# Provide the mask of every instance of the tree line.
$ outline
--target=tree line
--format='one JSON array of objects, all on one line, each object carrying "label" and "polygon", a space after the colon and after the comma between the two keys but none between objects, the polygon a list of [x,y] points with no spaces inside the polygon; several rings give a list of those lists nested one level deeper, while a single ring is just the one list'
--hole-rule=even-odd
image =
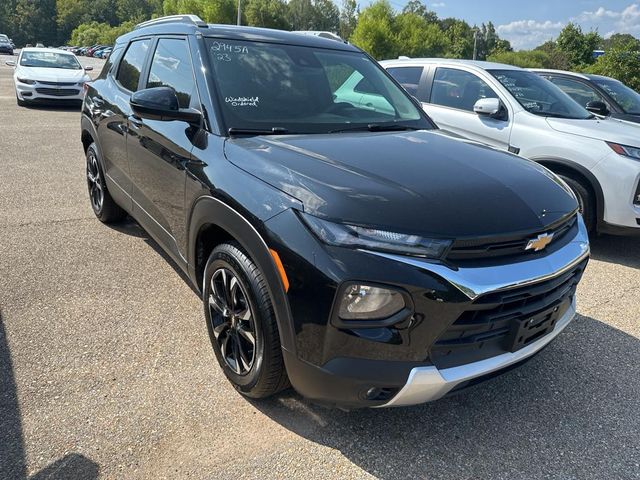
[{"label": "tree line", "polygon": [[[376,0],[361,11],[355,0],[342,0],[339,7],[331,0],[242,0],[242,25],[292,30],[315,30],[332,31],[368,52],[377,59],[394,58],[400,56],[423,57],[470,58],[476,53],[476,58],[527,67],[538,67],[590,72],[616,77],[634,88],[640,89],[640,41],[629,34],[617,34],[605,40],[596,32],[583,32],[577,24],[569,23],[555,40],[546,42],[532,50],[514,51],[508,41],[500,38],[491,22],[477,26],[455,18],[440,18],[420,0],[410,0],[401,11],[396,11],[387,0]],[[209,23],[236,24],[237,0],[0,0],[0,33],[7,33],[17,45],[40,42],[46,45],[69,44],[77,45],[112,44],[118,36],[132,29],[136,23],[159,16],[186,13],[196,14]],[[595,59],[592,53],[596,49],[606,49],[605,55]]]}]

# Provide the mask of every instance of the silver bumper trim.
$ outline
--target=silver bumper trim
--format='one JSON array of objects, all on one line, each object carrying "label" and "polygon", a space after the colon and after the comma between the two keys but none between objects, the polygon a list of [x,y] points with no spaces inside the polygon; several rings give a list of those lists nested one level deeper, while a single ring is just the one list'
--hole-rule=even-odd
[{"label": "silver bumper trim", "polygon": [[419,258],[365,250],[368,253],[414,266],[438,275],[464,293],[469,299],[473,300],[486,293],[518,287],[543,281],[561,274],[573,267],[589,256],[590,251],[587,231],[581,216],[578,216],[578,232],[572,241],[559,250],[546,256],[504,265],[466,268],[462,267],[455,269],[439,263],[433,263]]},{"label": "silver bumper trim", "polygon": [[532,356],[558,336],[576,315],[575,298],[567,311],[560,319],[553,331],[531,344],[515,352],[510,352],[480,361],[455,367],[439,370],[435,366],[417,367],[411,370],[406,384],[389,402],[376,408],[385,407],[413,405],[436,400],[442,397],[461,383],[499,370]]}]

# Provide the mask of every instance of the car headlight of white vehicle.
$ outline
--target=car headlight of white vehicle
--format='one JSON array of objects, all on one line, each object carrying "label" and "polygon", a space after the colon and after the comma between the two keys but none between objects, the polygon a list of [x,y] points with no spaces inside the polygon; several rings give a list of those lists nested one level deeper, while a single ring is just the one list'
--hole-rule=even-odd
[{"label": "car headlight of white vehicle", "polygon": [[17,77],[17,81],[24,84],[30,85],[34,85],[36,82],[33,80],[28,79],[19,77]]},{"label": "car headlight of white vehicle", "polygon": [[618,154],[624,156],[637,160],[640,160],[640,148],[618,144],[613,142],[606,142],[611,149]]}]

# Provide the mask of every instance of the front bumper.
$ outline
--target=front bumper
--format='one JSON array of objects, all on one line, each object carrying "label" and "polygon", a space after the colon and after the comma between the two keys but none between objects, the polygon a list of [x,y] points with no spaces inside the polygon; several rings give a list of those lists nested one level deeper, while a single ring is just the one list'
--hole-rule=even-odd
[{"label": "front bumper", "polygon": [[[580,217],[571,236],[544,254],[524,255],[516,260],[481,262],[477,265],[452,267],[412,257],[321,245],[297,219],[284,212],[266,223],[278,231],[287,231],[287,238],[297,238],[296,244],[270,244],[281,256],[291,285],[288,294],[295,340],[293,345],[283,345],[285,364],[292,384],[302,395],[318,402],[354,408],[407,405],[434,400],[469,382],[510,367],[533,355],[556,337],[575,316],[575,287],[581,273],[577,274],[571,286],[565,288],[564,278],[583,271],[589,254],[588,234]],[[439,339],[466,314],[473,310],[487,312],[486,302],[497,295],[511,297],[517,292],[542,289],[557,282],[565,293],[557,297],[563,303],[554,324],[541,336],[532,338],[521,349],[508,349],[500,339],[498,347],[484,343],[479,355],[448,357],[437,352]],[[383,284],[403,290],[412,300],[413,315],[395,325],[364,328],[336,323],[331,307],[342,285],[349,280]],[[534,311],[544,313],[556,304],[546,303]],[[526,314],[518,314],[520,320]]]},{"label": "front bumper", "polygon": [[37,82],[33,85],[25,84],[16,80],[15,82],[16,88],[16,96],[21,100],[28,102],[74,102],[81,103],[84,95],[82,85],[70,83],[66,84],[45,83]]},{"label": "front bumper", "polygon": [[539,351],[559,335],[574,317],[576,312],[574,298],[570,307],[558,322],[554,330],[538,340],[515,352],[508,352],[498,356],[469,364],[440,370],[434,366],[418,367],[412,369],[406,384],[384,407],[413,405],[438,400],[463,383],[478,379],[500,370],[505,369],[530,357]]},{"label": "front bumper", "polygon": [[592,173],[598,180],[602,188],[604,199],[604,217],[605,227],[602,232],[615,234],[617,229],[620,233],[628,233],[623,229],[640,231],[640,204],[637,199],[640,181],[640,161],[624,157],[613,152],[592,168]]}]

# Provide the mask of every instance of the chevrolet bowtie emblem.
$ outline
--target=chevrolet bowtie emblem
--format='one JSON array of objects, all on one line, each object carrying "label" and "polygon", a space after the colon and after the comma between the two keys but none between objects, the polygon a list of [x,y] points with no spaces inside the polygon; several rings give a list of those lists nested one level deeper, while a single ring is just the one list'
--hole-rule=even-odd
[{"label": "chevrolet bowtie emblem", "polygon": [[554,233],[549,234],[546,233],[538,235],[538,237],[530,240],[524,250],[533,250],[537,252],[545,249],[547,245],[551,242],[554,236]]}]

